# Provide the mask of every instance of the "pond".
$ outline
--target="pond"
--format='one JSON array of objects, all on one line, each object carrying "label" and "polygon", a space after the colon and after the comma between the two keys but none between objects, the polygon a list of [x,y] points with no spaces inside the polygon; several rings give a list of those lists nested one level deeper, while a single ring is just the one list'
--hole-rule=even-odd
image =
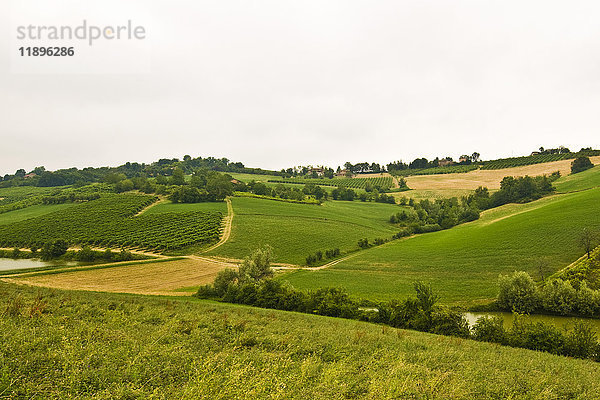
[{"label": "pond", "polygon": [[[566,327],[566,328],[571,329],[576,322],[581,321],[591,323],[600,335],[600,319],[596,319],[576,317],[555,316],[549,315],[532,315],[527,317],[529,321],[536,322],[541,321],[539,322],[551,323],[560,328]],[[464,313],[470,325],[473,326],[477,320],[479,318],[483,316],[502,316],[505,328],[511,328],[514,317],[512,313],[504,312],[488,312],[486,313]]]},{"label": "pond", "polygon": [[20,259],[0,258],[0,271],[5,271],[21,269],[40,268],[44,267],[61,266],[70,266],[77,265],[77,262],[71,261],[44,261],[37,259]]}]

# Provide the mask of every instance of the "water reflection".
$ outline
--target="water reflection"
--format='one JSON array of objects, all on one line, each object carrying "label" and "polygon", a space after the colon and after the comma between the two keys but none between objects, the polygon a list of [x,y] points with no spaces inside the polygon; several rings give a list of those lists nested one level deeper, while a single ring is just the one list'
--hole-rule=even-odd
[{"label": "water reflection", "polygon": [[0,271],[5,271],[22,269],[37,268],[56,266],[70,266],[77,265],[77,262],[73,261],[44,261],[37,259],[18,259],[0,258]]}]

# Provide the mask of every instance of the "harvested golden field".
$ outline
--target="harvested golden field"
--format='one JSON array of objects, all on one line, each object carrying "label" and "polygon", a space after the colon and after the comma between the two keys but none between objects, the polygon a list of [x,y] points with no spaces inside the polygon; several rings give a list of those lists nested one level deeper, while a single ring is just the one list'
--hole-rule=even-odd
[{"label": "harvested golden field", "polygon": [[[504,169],[492,170],[476,170],[465,173],[459,173],[432,175],[410,176],[405,178],[409,187],[416,190],[427,189],[456,189],[473,190],[480,186],[484,186],[490,189],[499,189],[502,178],[506,176],[536,176],[546,174],[550,174],[556,171],[560,171],[561,175],[566,177],[570,172],[570,167],[573,160],[563,160],[552,162]],[[600,156],[594,156],[589,159],[595,164],[600,163]]]},{"label": "harvested golden field", "polygon": [[198,257],[171,261],[138,264],[98,269],[69,271],[58,274],[45,274],[23,277],[10,278],[4,280],[22,284],[65,289],[125,293],[161,295],[181,295],[186,293],[176,290],[211,283],[219,271],[225,268],[228,264]]}]

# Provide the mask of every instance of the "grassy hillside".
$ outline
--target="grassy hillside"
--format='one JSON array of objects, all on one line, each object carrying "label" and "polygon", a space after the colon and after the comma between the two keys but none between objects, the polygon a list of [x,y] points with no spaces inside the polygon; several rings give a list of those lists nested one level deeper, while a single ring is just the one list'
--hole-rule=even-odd
[{"label": "grassy hillside", "polygon": [[392,242],[380,247],[364,251],[328,270],[316,271],[298,271],[283,276],[296,287],[305,289],[333,285],[345,287],[356,296],[383,299],[407,295],[412,289],[412,283],[417,280],[429,281],[446,302],[471,301],[494,297],[496,293],[496,282],[498,274],[524,270],[537,277],[536,264],[541,257],[547,258],[550,269],[556,270],[569,264],[584,253],[578,245],[578,235],[584,227],[600,225],[600,215],[597,211],[600,203],[600,188],[581,192],[554,196],[526,204],[513,204],[484,212],[480,220],[455,227],[451,229]]},{"label": "grassy hillside", "polygon": [[268,244],[274,247],[275,261],[302,264],[306,256],[316,251],[338,247],[343,251],[355,249],[359,238],[391,237],[395,230],[388,222],[389,216],[399,211],[399,206],[389,204],[335,201],[329,201],[321,205],[294,204],[251,198],[233,198],[232,203],[235,214],[231,238],[225,244],[209,254],[237,258],[242,258],[261,245]]},{"label": "grassy hillside", "polygon": [[0,396],[7,398],[65,398],[126,399],[140,398],[215,399],[245,398],[300,399],[359,399],[425,398],[434,399],[515,398],[539,399],[558,398],[594,399],[600,390],[598,379],[600,364],[541,353],[452,338],[390,328],[360,322],[197,301],[108,294],[67,292],[14,286],[0,283],[0,383]]},{"label": "grassy hillside", "polygon": [[21,209],[12,211],[5,213],[0,213],[0,225],[9,224],[16,222],[25,220],[31,218],[33,218],[57,211],[62,211],[74,205],[71,203],[65,203],[67,204],[45,205],[36,205]]},{"label": "grassy hillside", "polygon": [[582,190],[591,188],[600,187],[600,165],[594,166],[594,168],[575,174],[564,176],[557,180],[554,185],[557,189],[558,192],[566,192]]}]

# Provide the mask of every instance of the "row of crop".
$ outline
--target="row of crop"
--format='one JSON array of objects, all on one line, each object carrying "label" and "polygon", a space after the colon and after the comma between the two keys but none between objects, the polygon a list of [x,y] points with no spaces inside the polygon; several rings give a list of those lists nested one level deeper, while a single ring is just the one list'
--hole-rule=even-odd
[{"label": "row of crop", "polygon": [[472,171],[477,169],[480,167],[476,164],[471,164],[469,165],[455,165],[440,167],[421,169],[412,169],[400,170],[394,171],[394,174],[401,176],[424,175],[442,174],[459,173],[464,173]]},{"label": "row of crop", "polygon": [[575,153],[566,153],[562,154],[545,154],[529,156],[508,158],[489,161],[484,162],[480,169],[491,170],[508,168],[524,166],[563,160],[575,158]]},{"label": "row of crop", "polygon": [[315,178],[285,178],[268,180],[269,182],[276,183],[301,184],[314,184],[322,186],[330,186],[337,187],[341,186],[349,188],[364,189],[369,185],[373,187],[390,188],[393,184],[393,178],[388,176],[386,177],[362,178],[335,178],[329,179],[325,178],[321,179]]},{"label": "row of crop", "polygon": [[62,239],[71,244],[110,247],[132,247],[166,249],[174,249],[219,239],[223,214],[216,212],[207,213],[203,212],[168,213],[133,216],[140,210],[155,201],[155,197],[142,195],[110,195],[89,202],[76,205],[66,210],[51,213],[35,218],[18,222],[0,227],[0,246],[4,247],[15,246],[28,247],[41,244],[52,240]]}]

